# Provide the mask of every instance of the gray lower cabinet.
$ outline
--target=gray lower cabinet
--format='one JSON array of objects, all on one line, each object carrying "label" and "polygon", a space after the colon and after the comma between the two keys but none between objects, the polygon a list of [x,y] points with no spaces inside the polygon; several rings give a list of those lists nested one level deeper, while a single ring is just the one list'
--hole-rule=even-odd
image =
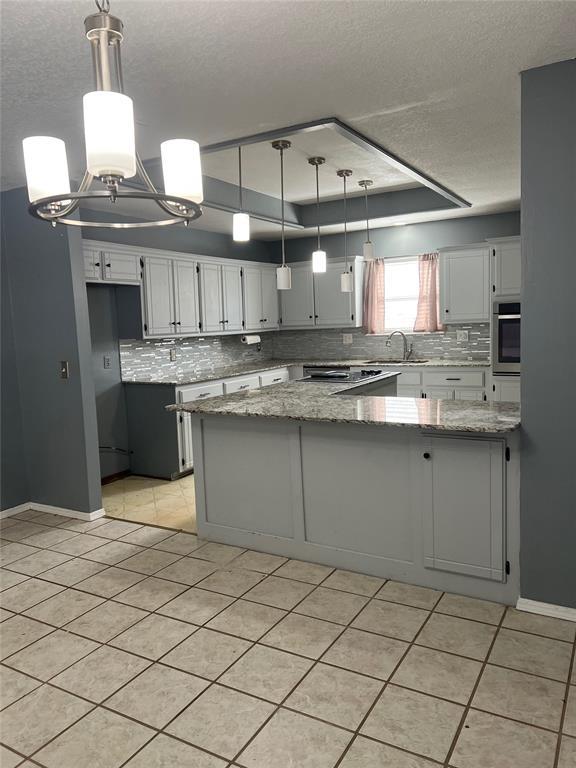
[{"label": "gray lower cabinet", "polygon": [[426,567],[454,572],[497,581],[505,581],[504,554],[505,505],[505,448],[503,440],[493,440],[439,437],[429,437],[422,446],[421,468],[419,474],[422,482],[421,497],[424,537],[424,560]]}]

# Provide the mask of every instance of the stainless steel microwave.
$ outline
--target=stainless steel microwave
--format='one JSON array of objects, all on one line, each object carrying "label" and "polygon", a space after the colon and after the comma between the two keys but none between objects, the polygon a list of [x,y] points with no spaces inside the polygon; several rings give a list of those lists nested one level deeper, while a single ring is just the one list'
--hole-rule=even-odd
[{"label": "stainless steel microwave", "polygon": [[509,297],[494,301],[493,306],[492,329],[492,370],[494,374],[507,375],[520,374],[521,366],[520,349],[521,327],[521,308],[520,297]]}]

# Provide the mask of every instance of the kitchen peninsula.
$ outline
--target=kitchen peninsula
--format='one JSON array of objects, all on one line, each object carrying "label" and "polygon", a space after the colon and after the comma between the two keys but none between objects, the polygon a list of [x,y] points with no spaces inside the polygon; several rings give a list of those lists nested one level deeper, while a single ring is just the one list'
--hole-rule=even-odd
[{"label": "kitchen peninsula", "polygon": [[519,408],[512,404],[362,395],[342,392],[339,383],[308,383],[293,381],[257,390],[171,406],[191,414],[196,482],[198,535],[217,541],[492,600],[513,604],[518,597],[519,451]]}]

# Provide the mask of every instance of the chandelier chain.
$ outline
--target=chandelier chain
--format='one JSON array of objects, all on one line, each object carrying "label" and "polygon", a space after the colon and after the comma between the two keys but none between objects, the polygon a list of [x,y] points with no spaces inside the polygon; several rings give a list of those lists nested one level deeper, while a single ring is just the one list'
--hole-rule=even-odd
[{"label": "chandelier chain", "polygon": [[100,13],[109,13],[110,11],[110,0],[95,0],[95,3]]}]

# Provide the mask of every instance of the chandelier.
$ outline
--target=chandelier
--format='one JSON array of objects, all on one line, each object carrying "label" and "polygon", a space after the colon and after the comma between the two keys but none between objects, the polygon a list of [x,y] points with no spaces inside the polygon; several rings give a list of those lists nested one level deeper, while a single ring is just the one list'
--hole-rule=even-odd
[{"label": "chandelier", "polygon": [[[135,147],[133,100],[124,94],[120,47],[123,37],[123,22],[110,14],[110,0],[95,0],[98,12],[87,17],[84,22],[86,35],[91,47],[95,85],[95,90],[83,96],[86,170],[77,192],[71,192],[65,144],[61,139],[45,136],[33,136],[22,140],[29,201],[29,212],[37,218],[50,222],[83,227],[138,228],[188,223],[202,215],[203,190],[199,143],[189,139],[174,139],[161,142],[161,159],[165,192],[157,190],[147,173]],[[168,216],[150,221],[83,221],[71,216],[82,201],[107,199],[112,203],[125,199],[153,201]],[[144,188],[126,188],[125,180],[139,178]]]}]

